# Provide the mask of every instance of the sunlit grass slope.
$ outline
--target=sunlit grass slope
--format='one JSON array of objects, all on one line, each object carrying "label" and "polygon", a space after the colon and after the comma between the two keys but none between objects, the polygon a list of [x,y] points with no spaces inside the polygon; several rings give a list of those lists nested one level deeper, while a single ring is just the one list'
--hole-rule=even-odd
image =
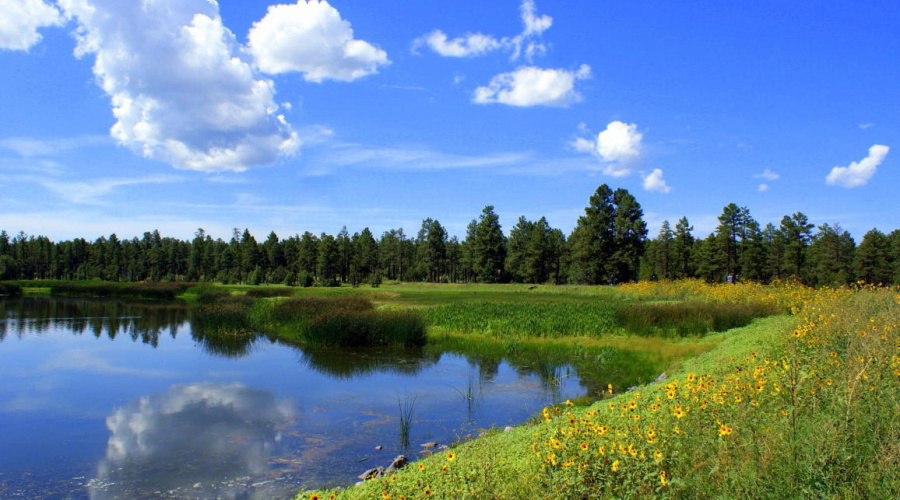
[{"label": "sunlit grass slope", "polygon": [[490,435],[420,461],[395,475],[342,490],[300,493],[297,498],[387,499],[436,498],[748,498],[900,498],[900,298],[896,291],[869,288],[815,291],[795,286],[710,286],[695,282],[626,285],[619,293],[657,300],[698,300],[716,302],[772,304],[792,314],[755,320],[748,326],[713,335],[722,339],[714,349],[682,363],[667,379],[629,392],[617,393],[588,407],[567,406],[545,409],[538,423]]}]

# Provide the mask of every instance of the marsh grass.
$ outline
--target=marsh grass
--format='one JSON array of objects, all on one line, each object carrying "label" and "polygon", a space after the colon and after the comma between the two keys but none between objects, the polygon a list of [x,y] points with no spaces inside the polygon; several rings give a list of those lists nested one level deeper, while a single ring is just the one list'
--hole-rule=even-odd
[{"label": "marsh grass", "polygon": [[435,307],[419,308],[420,313],[435,327],[462,333],[472,333],[499,337],[518,335],[538,337],[595,336],[620,331],[615,314],[621,303],[611,300],[596,301],[504,302],[466,300]]},{"label": "marsh grass", "polygon": [[687,302],[658,302],[629,304],[618,309],[615,314],[618,325],[625,329],[628,333],[643,336],[680,337],[703,335],[712,332],[720,332],[748,325],[754,319],[779,314],[779,308],[773,304],[761,303],[739,303],[691,301]]},{"label": "marsh grass", "polygon": [[256,334],[251,319],[251,313],[256,302],[252,297],[227,295],[197,307],[192,312],[192,327],[203,335],[224,337],[247,336]]},{"label": "marsh grass", "polygon": [[390,345],[419,346],[424,344],[426,339],[426,322],[417,312],[408,310],[376,310],[370,300],[360,295],[336,295],[325,297],[307,296],[291,298],[277,303],[272,310],[271,316],[274,323],[278,325],[276,330],[282,337],[317,345],[336,345],[350,347]]},{"label": "marsh grass", "polygon": [[192,290],[197,304],[205,305],[212,304],[231,296],[231,292],[225,288],[209,286],[201,286],[203,287],[198,287]]}]

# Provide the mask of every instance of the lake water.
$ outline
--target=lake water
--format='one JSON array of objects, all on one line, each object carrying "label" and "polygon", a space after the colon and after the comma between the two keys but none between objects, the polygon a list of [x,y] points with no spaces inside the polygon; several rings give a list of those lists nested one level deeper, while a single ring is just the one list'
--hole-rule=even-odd
[{"label": "lake water", "polygon": [[[238,499],[287,498],[302,489],[352,484],[364,469],[388,465],[396,455],[420,456],[421,442],[449,443],[476,435],[482,430],[523,423],[544,406],[578,396],[585,392],[569,366],[524,366],[426,350],[305,350],[260,338],[249,344],[219,344],[192,330],[187,309],[179,305],[140,304],[82,299],[0,298],[0,498],[51,499],[215,498]],[[401,434],[401,408],[413,408],[408,436]]]}]

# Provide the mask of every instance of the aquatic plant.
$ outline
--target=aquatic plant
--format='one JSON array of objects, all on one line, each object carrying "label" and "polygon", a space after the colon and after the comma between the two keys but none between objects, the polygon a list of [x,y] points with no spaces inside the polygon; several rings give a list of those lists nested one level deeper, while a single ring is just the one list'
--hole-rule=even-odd
[{"label": "aquatic plant", "polygon": [[399,427],[400,445],[401,449],[409,449],[410,445],[410,432],[412,427],[416,406],[417,396],[401,398],[398,394],[399,420]]},{"label": "aquatic plant", "polygon": [[755,318],[779,314],[780,310],[776,305],[769,303],[738,303],[689,301],[690,302],[666,302],[638,303],[627,305],[616,311],[617,323],[630,334],[647,336],[680,337],[705,334],[711,332],[719,332],[747,325]]},{"label": "aquatic plant", "polygon": [[254,335],[255,331],[250,316],[256,299],[245,296],[234,296],[228,295],[210,303],[199,306],[192,311],[192,327],[203,335],[226,336],[241,336]]},{"label": "aquatic plant", "polygon": [[275,331],[282,337],[312,344],[350,346],[398,345],[411,346],[424,345],[426,337],[426,323],[416,311],[406,310],[377,311],[369,299],[356,295],[338,295],[325,297],[307,296],[295,297],[275,304],[271,314],[272,319],[278,326]]}]

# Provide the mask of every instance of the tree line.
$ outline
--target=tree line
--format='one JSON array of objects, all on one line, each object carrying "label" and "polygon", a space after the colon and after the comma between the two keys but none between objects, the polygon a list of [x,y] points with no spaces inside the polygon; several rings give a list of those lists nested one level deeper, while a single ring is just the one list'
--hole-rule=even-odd
[{"label": "tree line", "polygon": [[886,235],[875,228],[865,234],[859,244],[837,224],[814,226],[802,212],[784,216],[777,227],[770,223],[761,228],[748,209],[732,203],[723,208],[716,230],[703,239],[695,237],[690,222],[683,216],[673,227],[665,220],[655,238],[649,238],[640,203],[625,189],[611,190],[605,183],[598,187],[570,235],[550,226],[545,217],[533,222],[522,216],[505,235],[492,205],[469,223],[464,240],[451,236],[439,221],[426,217],[415,237],[406,234],[402,228],[387,231],[377,237],[367,228],[351,235],[345,227],[336,235],[305,232],[281,240],[273,231],[261,243],[247,230],[235,229],[229,241],[214,239],[200,228],[190,242],[163,236],[157,230],[123,241],[114,234],[91,241],[80,238],[55,243],[44,236],[29,236],[22,231],[12,238],[0,230],[0,280],[42,280],[175,281],[326,286],[367,283],[376,286],[385,280],[461,283],[614,284],[638,280],[698,278],[713,282],[795,280],[814,286],[850,284],[861,280],[869,283],[900,284],[900,229]]}]

